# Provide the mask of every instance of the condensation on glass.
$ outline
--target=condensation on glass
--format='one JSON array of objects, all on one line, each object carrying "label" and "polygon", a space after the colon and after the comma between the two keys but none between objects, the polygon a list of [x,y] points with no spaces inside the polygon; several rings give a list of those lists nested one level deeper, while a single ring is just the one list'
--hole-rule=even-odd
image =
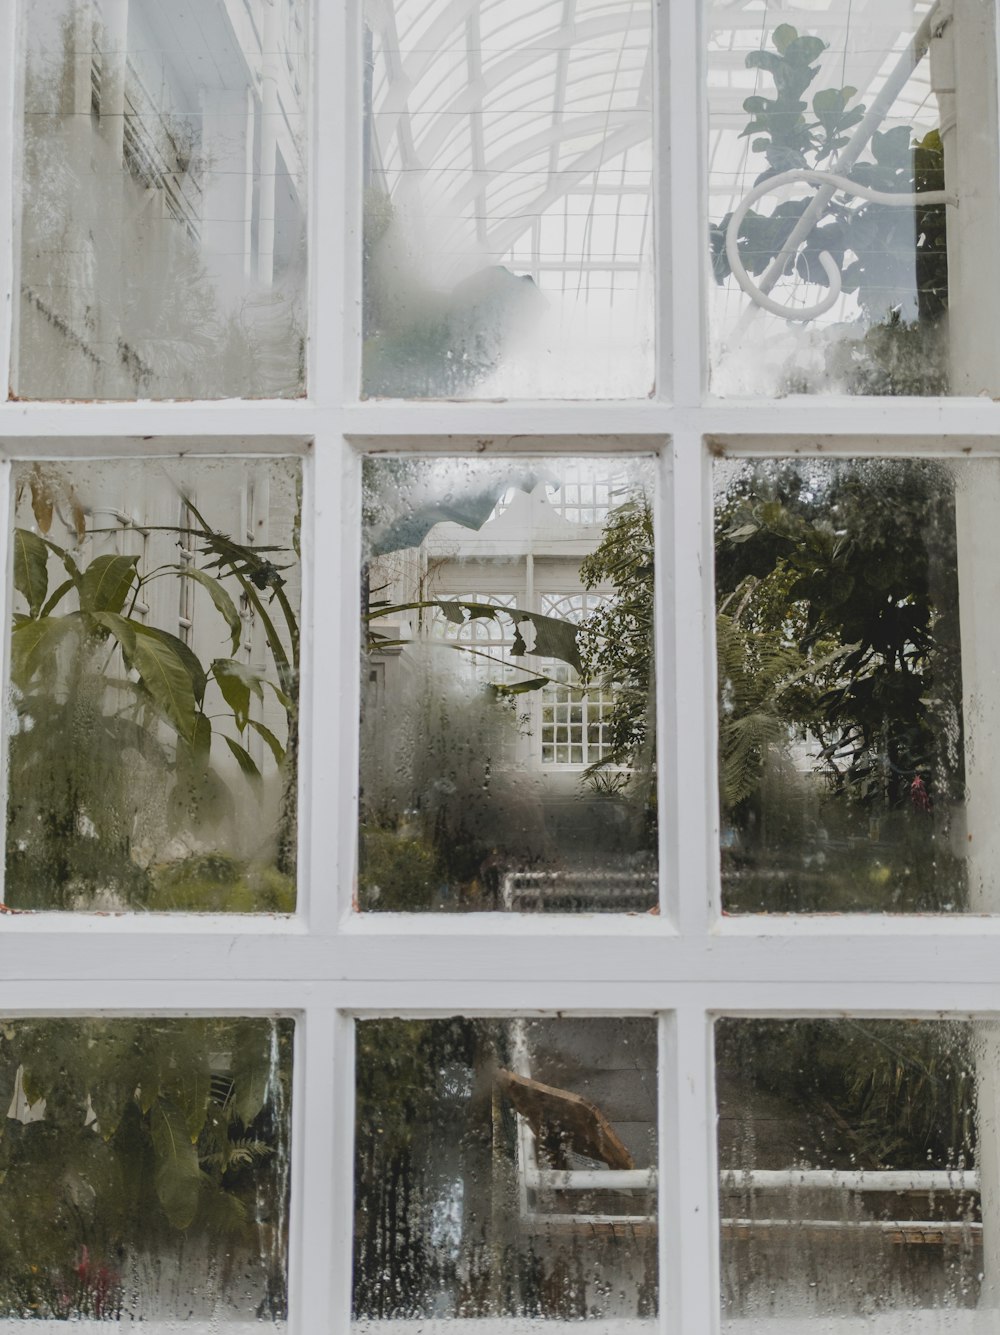
[{"label": "condensation on glass", "polygon": [[715,527],[723,907],[730,912],[956,912],[1000,909],[996,852],[996,779],[988,756],[1000,722],[992,684],[1000,646],[994,634],[1000,473],[996,460],[800,459],[723,461],[716,466]]},{"label": "condensation on glass", "polygon": [[365,462],[360,866],[357,903],[364,910],[636,911],[657,904],[654,731],[652,459],[589,456],[536,459],[382,458]]},{"label": "condensation on glass", "polygon": [[14,530],[10,550],[14,588],[8,701],[5,902],[12,907],[63,910],[293,911],[295,898],[297,710],[300,575],[298,555],[299,463],[287,458],[235,458],[15,462],[12,472]]},{"label": "condensation on glass", "polygon": [[992,1330],[996,1314],[996,1239],[1000,1213],[991,1142],[995,1138],[998,1046],[997,1025],[956,1021],[857,1019],[721,1019],[715,1025],[723,1330],[755,1335],[778,1330],[918,1331],[937,1335]]},{"label": "condensation on glass", "polygon": [[656,1021],[642,1018],[556,1019],[452,1019],[366,1020],[357,1024],[354,1312],[358,1319],[500,1318],[632,1319],[655,1316],[658,1294],[656,1232],[657,1055]]},{"label": "condensation on glass", "polygon": [[16,397],[90,399],[269,397],[301,395],[305,387],[305,123],[308,61],[305,0],[199,0],[23,0],[20,17],[23,135],[12,389]]},{"label": "condensation on glass", "polygon": [[973,215],[981,188],[992,198],[996,155],[995,50],[992,0],[959,0],[954,6],[914,0],[859,5],[851,0],[823,0],[787,14],[748,0],[707,0],[711,257],[715,280],[710,289],[712,388],[723,395],[822,393],[913,395],[994,392],[996,353],[984,349],[978,295],[995,247]]},{"label": "condensation on glass", "polygon": [[365,5],[364,393],[376,397],[645,397],[653,387],[652,92],[651,0],[475,0],[466,6],[428,5],[425,0],[392,0]]},{"label": "condensation on glass", "polygon": [[5,1222],[0,1237],[0,1319],[105,1322],[112,1328],[150,1321],[220,1323],[257,1323],[261,1329],[284,1330],[286,1315],[293,1021],[282,1019],[234,1018],[0,1019],[0,1158]]}]

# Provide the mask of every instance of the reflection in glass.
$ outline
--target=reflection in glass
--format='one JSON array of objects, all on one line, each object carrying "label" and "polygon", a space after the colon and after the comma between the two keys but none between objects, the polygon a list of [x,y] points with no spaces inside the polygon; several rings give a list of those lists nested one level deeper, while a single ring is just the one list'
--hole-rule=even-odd
[{"label": "reflection in glass", "polygon": [[[988,5],[972,5],[962,22],[937,21],[938,8],[915,0],[858,7],[849,0],[827,0],[783,21],[747,1],[708,0],[711,251],[716,283],[711,298],[713,390],[724,395],[829,392],[860,394],[937,394],[947,392],[949,372],[944,316],[949,304],[948,228],[957,224],[953,201],[944,203],[946,155],[950,190],[955,190],[957,135],[982,139],[981,124],[956,124],[952,43],[978,41],[967,20],[984,23]],[[876,192],[875,199],[859,194],[851,185]]]},{"label": "reflection in glass", "polygon": [[656,1023],[648,1019],[449,1020],[371,1020],[357,1024],[354,1311],[358,1318],[647,1317],[656,1313]]},{"label": "reflection in glass", "polygon": [[396,397],[645,397],[652,389],[652,233],[651,224],[652,65],[651,0],[478,0],[461,7],[426,4],[426,0],[392,0],[366,6],[364,393]]},{"label": "reflection in glass", "polygon": [[0,1318],[137,1323],[151,1320],[260,1322],[261,1328],[283,1328],[286,1312],[292,1021],[260,1019],[73,1019],[0,1020],[0,1142],[4,1227],[0,1234]]},{"label": "reflection in glass", "polygon": [[657,902],[652,648],[653,560],[651,461],[594,457],[533,459],[373,459],[366,462],[364,599],[367,648],[363,665],[359,903],[364,910],[650,910]]},{"label": "reflection in glass", "polygon": [[971,1308],[994,1305],[986,1294],[997,1276],[984,1272],[984,1229],[991,1236],[998,1223],[996,1190],[984,1181],[980,1200],[978,1141],[995,1122],[996,1112],[977,1073],[996,1061],[996,1039],[988,1026],[935,1021],[723,1019],[716,1024],[723,1330],[772,1331],[771,1320],[784,1317],[793,1329],[837,1329],[920,1331],[932,1335],[992,1328],[971,1323]]},{"label": "reflection in glass", "polygon": [[[988,500],[996,489],[996,465],[974,462],[800,459],[721,463],[716,472],[716,579],[719,682],[723,904],[728,911],[954,911],[970,907],[966,756],[964,729],[963,673],[972,661],[976,612],[964,584],[960,598],[955,508],[980,492]],[[996,510],[984,511],[980,518],[994,532]],[[971,513],[964,541],[975,539]],[[992,892],[983,907],[996,908]]]},{"label": "reflection in glass", "polygon": [[15,527],[11,550],[15,596],[11,630],[5,899],[10,906],[41,909],[134,909],[289,912],[294,908],[299,574],[297,548],[299,466],[293,460],[235,459],[15,463],[13,473]]},{"label": "reflection in glass", "polygon": [[25,0],[21,7],[24,130],[20,227],[20,289],[13,366],[13,391],[25,398],[274,397],[304,393],[305,160],[304,129],[307,60],[304,0],[248,0],[244,6],[209,0],[193,5],[173,0]]}]

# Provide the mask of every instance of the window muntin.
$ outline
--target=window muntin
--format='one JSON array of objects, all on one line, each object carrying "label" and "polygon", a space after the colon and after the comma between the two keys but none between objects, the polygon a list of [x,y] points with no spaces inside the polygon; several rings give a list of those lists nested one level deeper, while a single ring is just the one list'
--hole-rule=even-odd
[{"label": "window muntin", "polygon": [[19,398],[86,399],[280,397],[304,392],[307,42],[304,0],[280,0],[251,10],[207,0],[196,14],[181,4],[134,0],[99,5],[92,0],[43,0],[20,6],[23,128],[17,318],[11,384]]},{"label": "window muntin", "polygon": [[14,462],[11,472],[14,529],[10,545],[14,591],[7,749],[6,904],[20,909],[292,912],[295,903],[300,569],[297,554],[301,465],[290,459],[166,459]]},{"label": "window muntin", "polygon": [[[565,466],[572,477],[587,465],[573,459],[398,459],[365,462],[367,648],[361,748],[362,823],[358,898],[362,909],[649,909],[657,902],[652,711],[649,707],[653,583],[651,478],[645,461],[616,459],[620,501],[601,523],[570,523],[552,505]],[[630,555],[623,569],[608,557],[611,537]],[[482,591],[482,601],[461,597],[470,589]]]},{"label": "window muntin", "polygon": [[283,1018],[4,1018],[0,1032],[0,1103],[2,1107],[5,1226],[0,1244],[0,1317],[9,1321],[178,1322],[253,1322],[260,1331],[286,1328],[293,1021]]},{"label": "window muntin", "polygon": [[653,380],[651,6],[649,0],[601,6],[477,0],[468,13],[446,6],[430,13],[422,0],[395,0],[366,10],[365,283],[363,390],[366,394],[396,397],[626,397],[647,395]]}]

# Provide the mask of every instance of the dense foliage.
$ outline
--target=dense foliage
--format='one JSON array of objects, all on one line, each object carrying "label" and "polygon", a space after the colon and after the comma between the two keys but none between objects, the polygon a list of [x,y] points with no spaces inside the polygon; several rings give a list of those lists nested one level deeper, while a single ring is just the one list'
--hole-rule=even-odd
[{"label": "dense foliage", "polygon": [[614,593],[588,617],[580,629],[579,640],[585,680],[604,684],[615,695],[610,720],[610,751],[600,767],[624,766],[652,774],[654,762],[653,695],[655,684],[653,659],[654,575],[653,522],[651,505],[646,497],[638,494],[609,513],[600,544],[580,565],[580,578],[588,590],[609,583]]},{"label": "dense foliage", "polygon": [[[747,785],[735,772],[753,751],[763,764],[761,745],[738,736],[737,723],[759,711],[761,678],[771,678],[765,711],[816,740],[815,758],[834,792],[858,803],[897,806],[907,800],[915,777],[941,797],[961,797],[959,634],[952,480],[946,469],[935,464],[878,460],[860,464],[760,464],[736,476],[717,515],[716,583],[721,625],[723,718],[729,726],[723,751],[725,780],[735,801]],[[746,654],[741,663],[732,661],[734,627],[741,633]]]},{"label": "dense foliage", "polygon": [[259,1316],[284,1313],[291,1022],[250,1019],[114,1019],[9,1020],[0,1025],[0,1095],[6,1115],[0,1121],[0,1206],[6,1223],[0,1237],[0,1316],[113,1319],[155,1300],[156,1275],[184,1291],[182,1264],[188,1269],[186,1304],[193,1300],[197,1279],[220,1246],[230,1255],[229,1278],[258,1292]]},{"label": "dense foliage", "polygon": [[[82,560],[88,521],[79,510],[76,545],[61,545],[48,536],[56,503],[73,503],[71,493],[43,474],[31,478],[31,500],[38,531],[15,529],[13,578],[26,610],[14,613],[11,635],[12,700],[17,722],[10,741],[6,895],[9,905],[24,908],[66,908],[104,903],[105,907],[290,910],[293,900],[298,624],[272,549],[246,546],[211,528],[189,499],[190,525],[167,530],[198,545],[201,563],[178,562],[146,569],[137,555],[106,554]],[[212,758],[222,745],[254,789],[263,775],[244,743],[251,731],[261,738],[284,784],[278,846],[271,860],[246,863],[218,852],[151,865],[135,855],[138,841],[150,839],[155,818],[164,822],[162,844],[175,834],[195,837],[235,818],[235,795]],[[185,641],[142,618],[142,590],[161,578],[198,584],[222,621],[232,656],[203,662]],[[243,599],[264,627],[276,678],[259,675],[238,658],[243,622],[230,589]],[[287,720],[287,737],[280,739],[250,711],[253,698],[262,703],[266,688],[279,700]],[[67,577],[50,590],[50,570],[53,556]],[[280,608],[281,630],[272,618],[271,601]]]}]

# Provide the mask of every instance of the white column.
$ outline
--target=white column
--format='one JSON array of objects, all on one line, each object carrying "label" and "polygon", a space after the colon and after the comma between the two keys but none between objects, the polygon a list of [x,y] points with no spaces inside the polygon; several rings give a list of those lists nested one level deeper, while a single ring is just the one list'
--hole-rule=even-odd
[{"label": "white column", "polygon": [[261,110],[258,245],[257,264],[257,278],[261,286],[268,287],[273,281],[278,123],[281,112],[278,91],[280,49],[282,41],[278,0],[266,0],[263,12],[261,78]]},{"label": "white column", "polygon": [[248,144],[252,153],[252,121],[248,114],[246,88],[206,88],[201,92],[202,130],[202,154],[207,166],[204,178],[201,229],[202,256],[215,281],[222,309],[226,314],[235,308],[245,288],[250,259],[250,212],[252,205],[252,169],[248,169]]}]

